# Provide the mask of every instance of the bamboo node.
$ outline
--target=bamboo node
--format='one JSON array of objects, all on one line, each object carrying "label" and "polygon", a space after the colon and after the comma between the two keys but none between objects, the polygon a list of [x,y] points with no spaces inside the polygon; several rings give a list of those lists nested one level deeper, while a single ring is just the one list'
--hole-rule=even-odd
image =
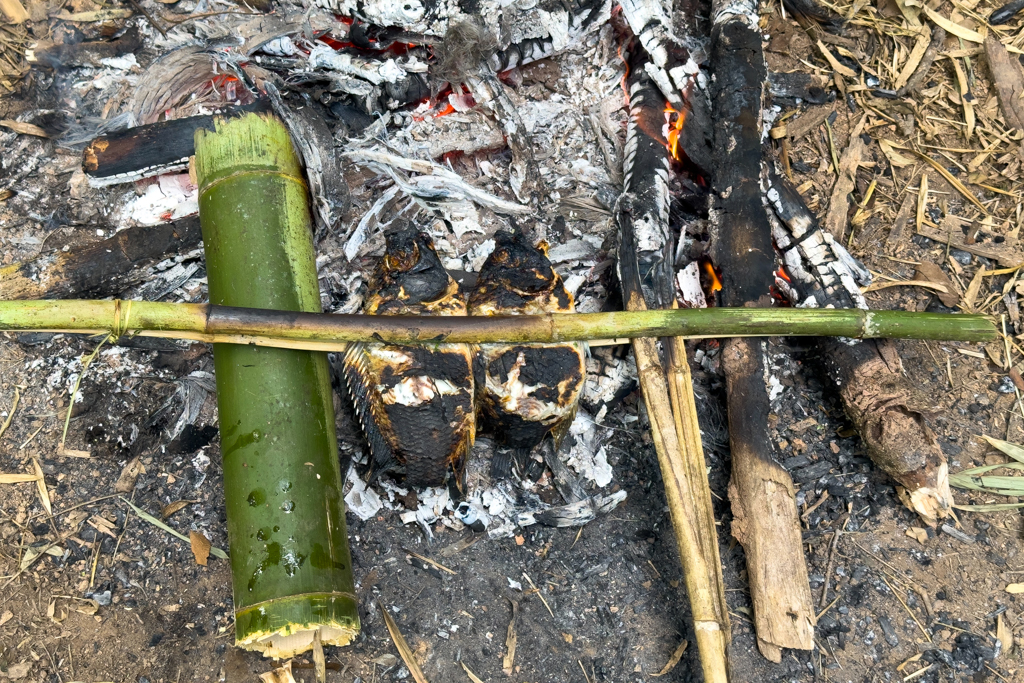
[{"label": "bamboo node", "polygon": [[695,621],[694,626],[696,631],[722,631],[721,625],[718,621]]},{"label": "bamboo node", "polygon": [[[129,328],[129,321],[131,310],[132,300],[123,301],[119,299],[114,299],[114,323],[110,332],[112,340],[115,341],[125,334]],[[122,303],[124,304],[123,310]]]}]

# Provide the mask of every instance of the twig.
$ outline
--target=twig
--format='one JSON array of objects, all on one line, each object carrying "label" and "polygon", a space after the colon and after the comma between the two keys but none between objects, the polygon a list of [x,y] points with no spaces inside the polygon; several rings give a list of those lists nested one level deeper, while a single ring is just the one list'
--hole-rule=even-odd
[{"label": "twig", "polygon": [[824,607],[826,603],[829,587],[831,582],[830,577],[834,561],[835,554],[839,539],[851,513],[847,512],[840,520],[840,523],[834,534],[826,567],[825,578],[822,595],[819,603],[819,607]]},{"label": "twig", "polygon": [[20,400],[20,394],[19,387],[15,386],[15,393],[11,408],[8,416],[0,427],[0,436],[1,438],[11,424]]},{"label": "twig", "polygon": [[130,5],[144,16],[155,29],[160,33],[162,37],[167,37],[166,32],[147,10],[136,0],[126,0]]},{"label": "twig", "polygon": [[914,621],[925,636],[928,642],[932,642],[932,638],[928,632],[910,609],[905,602],[891,586],[883,575],[883,580],[894,596],[904,608]]},{"label": "twig", "polygon": [[554,617],[553,611],[550,606],[544,597],[540,590],[526,572],[524,570],[523,575],[526,579],[532,588],[537,592],[538,596],[542,602],[549,612],[553,619]]}]

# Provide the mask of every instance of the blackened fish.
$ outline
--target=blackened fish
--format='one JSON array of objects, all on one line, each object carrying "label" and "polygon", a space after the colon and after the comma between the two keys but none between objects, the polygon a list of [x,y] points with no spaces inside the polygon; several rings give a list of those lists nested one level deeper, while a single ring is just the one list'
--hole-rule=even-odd
[{"label": "blackened fish", "polygon": [[[521,452],[533,450],[550,433],[556,447],[567,432],[575,414],[585,375],[584,345],[577,342],[545,344],[481,344],[475,354],[478,406],[483,422],[502,444]],[[500,231],[494,236],[498,245],[482,267],[477,284],[469,299],[469,315],[519,315],[574,312],[574,301],[546,256],[547,244],[541,241],[535,249],[521,234]],[[499,473],[508,466],[495,463],[494,470]]]},{"label": "blackened fish", "polygon": [[[458,483],[462,480],[466,458],[475,438],[474,386],[471,347],[462,343],[413,346],[386,344],[354,344],[346,352],[344,362],[346,381],[370,445],[375,475],[391,469],[404,469],[408,486],[434,486],[443,484],[450,470],[455,472]],[[373,276],[364,312],[373,315],[466,315],[466,303],[458,293],[458,286],[438,260],[430,235],[405,225],[386,234],[386,251]]]}]

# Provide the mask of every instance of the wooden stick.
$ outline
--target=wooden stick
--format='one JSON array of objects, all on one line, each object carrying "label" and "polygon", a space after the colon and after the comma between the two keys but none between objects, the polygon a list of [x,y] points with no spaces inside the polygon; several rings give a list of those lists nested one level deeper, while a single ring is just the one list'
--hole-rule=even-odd
[{"label": "wooden stick", "polygon": [[12,24],[20,24],[28,20],[30,17],[27,11],[19,0],[0,0],[0,10]]},{"label": "wooden stick", "polygon": [[[812,649],[815,616],[801,540],[801,531],[791,476],[775,462],[768,430],[769,401],[765,381],[764,343],[751,339],[729,339],[723,347],[723,367],[727,380],[732,476],[729,490],[734,516],[732,532],[745,549],[758,646],[764,657],[780,663],[783,648]],[[767,73],[757,23],[757,4],[754,0],[720,1],[713,2],[712,56],[717,88],[713,96],[717,125],[715,142],[717,166],[713,181],[716,191],[713,257],[723,276],[719,302],[728,306],[770,306],[769,288],[774,280],[775,258],[771,230],[761,199],[761,110]]]},{"label": "wooden stick", "polygon": [[[667,382],[656,339],[642,336],[633,340],[634,354],[684,574],[704,680],[710,683],[727,683],[729,679],[728,655],[730,628],[715,525],[683,339],[673,337],[665,342],[675,351],[669,354],[672,380]],[[651,136],[659,127],[646,124],[661,115],[664,103],[640,64],[631,69],[630,114],[626,140],[625,189],[617,215],[620,231],[619,268],[625,306],[630,311],[645,311],[648,307],[645,290],[654,305],[668,306],[673,299],[672,242],[668,230],[668,163],[667,140]]]}]

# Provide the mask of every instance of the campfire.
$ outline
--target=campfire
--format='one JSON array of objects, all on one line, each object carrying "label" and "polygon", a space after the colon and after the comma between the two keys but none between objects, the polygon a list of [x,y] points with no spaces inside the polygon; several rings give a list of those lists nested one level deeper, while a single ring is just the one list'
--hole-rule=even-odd
[{"label": "campfire", "polygon": [[[792,179],[790,152],[773,97],[820,100],[822,82],[773,79],[766,66],[757,2],[746,0],[692,4],[695,14],[640,0],[533,3],[317,0],[310,6],[282,5],[269,12],[233,6],[174,19],[143,13],[94,26],[79,13],[63,19],[61,30],[25,48],[32,79],[49,79],[66,100],[59,135],[27,120],[8,126],[19,133],[54,135],[82,160],[70,181],[73,196],[94,198],[115,230],[90,246],[0,268],[0,299],[107,298],[274,309],[228,283],[210,249],[246,250],[243,225],[228,243],[214,244],[207,191],[229,174],[205,159],[202,145],[242,146],[217,141],[228,127],[259,119],[283,125],[301,173],[269,165],[258,172],[287,179],[289,190],[261,184],[266,197],[308,192],[314,290],[295,311],[368,316],[432,316],[505,316],[683,309],[865,309],[873,274],[849,251],[843,235],[823,226]],[[709,470],[730,453],[729,532],[744,549],[755,640],[764,657],[779,664],[784,650],[813,651],[820,608],[811,597],[800,508],[806,499],[783,464],[772,430],[779,382],[776,356],[755,336],[700,341],[635,336],[592,341],[481,343],[433,341],[433,347],[375,339],[337,348],[329,364],[340,429],[342,495],[351,519],[397,522],[429,544],[449,532],[496,544],[538,527],[580,527],[628,510],[630,495],[610,461],[614,434],[634,422],[650,426],[682,569],[704,680],[729,681],[732,628],[725,570]],[[903,373],[898,355],[884,342],[820,336],[815,351],[866,454],[927,528],[943,526],[953,507],[948,460],[928,421],[929,399]],[[351,604],[349,619],[304,627],[261,623],[235,572],[235,604],[245,647],[288,658],[311,649],[322,676],[323,645],[344,645],[357,636],[362,596],[346,549],[332,560]],[[173,399],[174,423],[144,435],[150,450],[192,428],[210,387],[207,362],[183,380]],[[415,679],[424,676],[383,602],[386,628]],[[518,602],[514,601],[501,670],[515,672]],[[118,305],[110,342],[132,343],[130,313]],[[427,572],[450,571],[423,546],[409,561]],[[82,435],[65,425],[61,453],[85,452]],[[307,555],[280,553],[277,564],[299,573]],[[226,416],[241,410],[222,399],[220,433],[226,462]],[[332,400],[318,364],[318,392],[315,405]],[[270,566],[267,559],[250,573],[249,592]],[[91,359],[53,381],[87,375]],[[266,494],[253,491],[247,505],[261,509]],[[308,249],[288,237],[281,253]],[[247,332],[235,337],[254,346],[266,342]],[[247,314],[210,308],[207,316]],[[228,372],[218,349],[218,379]],[[800,21],[816,19],[808,2]],[[870,190],[857,215],[870,211]],[[191,337],[221,343],[211,332]],[[264,274],[250,262],[253,283]],[[715,418],[719,398],[728,416]]]}]

